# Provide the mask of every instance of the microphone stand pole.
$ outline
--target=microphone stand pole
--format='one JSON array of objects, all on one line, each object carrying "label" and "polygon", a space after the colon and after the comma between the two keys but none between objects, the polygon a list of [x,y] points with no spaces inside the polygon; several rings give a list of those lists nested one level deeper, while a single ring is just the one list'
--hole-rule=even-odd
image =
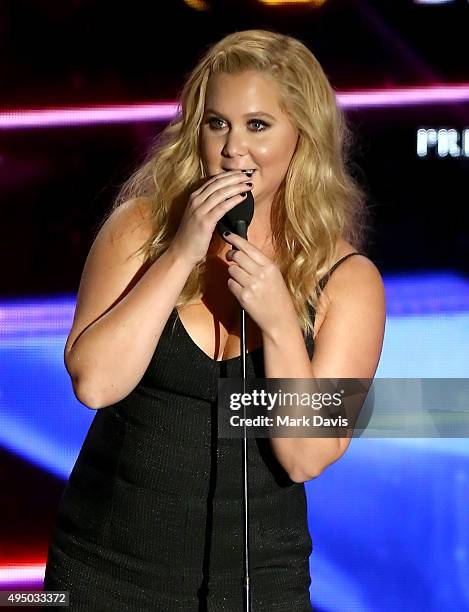
[{"label": "microphone stand pole", "polygon": [[[249,508],[248,485],[248,452],[246,430],[246,422],[244,419],[243,424],[243,455],[242,459],[243,481],[243,509],[244,523],[243,527],[244,545],[244,568],[243,585],[244,589],[243,612],[251,612],[251,603],[249,565]],[[244,308],[240,307],[240,353],[242,370],[243,386],[243,393],[246,393],[246,313]],[[235,233],[247,240],[247,225],[245,221],[241,220],[236,222],[236,226]],[[246,419],[246,406],[243,404],[243,418]]]}]

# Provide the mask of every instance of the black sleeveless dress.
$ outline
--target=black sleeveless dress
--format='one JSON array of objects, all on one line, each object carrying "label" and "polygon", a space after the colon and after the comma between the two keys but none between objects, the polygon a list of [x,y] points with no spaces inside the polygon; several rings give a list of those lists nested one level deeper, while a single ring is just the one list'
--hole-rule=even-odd
[{"label": "black sleeveless dress", "polygon": [[[241,612],[243,608],[243,533],[242,440],[217,438],[217,394],[219,377],[241,377],[240,357],[219,361],[212,359],[194,343],[173,309],[142,380],[126,398],[110,406],[97,410],[61,498],[49,546],[43,590],[69,590],[71,612],[131,611],[192,612]],[[308,528],[305,486],[292,481],[273,455],[268,438],[248,438],[250,575],[252,612],[311,612],[309,559],[313,546]],[[262,346],[247,355],[247,377],[264,378],[263,351]],[[309,333],[305,340],[310,360],[313,354],[313,341]],[[337,265],[355,252],[340,259],[321,281],[322,287]]]}]

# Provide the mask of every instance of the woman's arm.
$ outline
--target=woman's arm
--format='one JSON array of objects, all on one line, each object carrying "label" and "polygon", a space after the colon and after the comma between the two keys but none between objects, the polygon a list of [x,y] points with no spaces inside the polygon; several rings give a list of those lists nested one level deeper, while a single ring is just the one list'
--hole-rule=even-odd
[{"label": "woman's arm", "polygon": [[135,388],[147,368],[166,322],[193,267],[170,248],[153,263],[144,265],[142,255],[132,255],[152,233],[148,202],[140,198],[128,201],[115,210],[100,230],[89,252],[81,278],[73,324],[64,351],[65,366],[71,377],[76,398],[87,406],[95,409],[105,407],[124,398]]},{"label": "woman's arm", "polygon": [[[372,379],[376,371],[381,353],[385,327],[386,310],[384,287],[380,274],[375,265],[365,257],[357,255],[348,259],[338,267],[328,282],[325,291],[331,300],[327,307],[326,316],[314,341],[314,354],[310,363],[301,330],[296,320],[279,320],[276,328],[263,335],[265,378],[355,378]],[[302,482],[317,477],[326,467],[340,458],[348,448],[351,438],[271,438],[272,448],[279,461],[295,482]]]}]

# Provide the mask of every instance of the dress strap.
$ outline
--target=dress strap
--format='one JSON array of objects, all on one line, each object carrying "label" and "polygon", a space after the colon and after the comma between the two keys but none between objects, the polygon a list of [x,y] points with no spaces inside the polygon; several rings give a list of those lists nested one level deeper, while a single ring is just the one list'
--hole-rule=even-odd
[{"label": "dress strap", "polygon": [[351,252],[340,259],[335,263],[327,273],[323,276],[319,282],[319,285],[321,289],[322,290],[327,282],[329,280],[330,276],[334,271],[344,260],[353,255],[361,255],[361,253],[357,252]]},{"label": "dress strap", "polygon": [[[339,259],[331,268],[321,279],[318,284],[316,288],[316,292],[319,298],[318,285],[322,290],[329,279],[330,276],[334,271],[344,260],[353,255],[362,255],[358,252],[352,252]],[[314,309],[312,305],[308,303],[308,308],[310,316],[313,325],[314,327],[315,318],[316,314]]]}]

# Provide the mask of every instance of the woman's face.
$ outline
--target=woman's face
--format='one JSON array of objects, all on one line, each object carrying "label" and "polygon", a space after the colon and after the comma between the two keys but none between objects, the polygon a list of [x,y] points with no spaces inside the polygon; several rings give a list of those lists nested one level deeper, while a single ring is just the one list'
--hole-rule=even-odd
[{"label": "woman's face", "polygon": [[211,177],[225,170],[238,169],[255,169],[252,179],[253,185],[252,191],[257,207],[270,205],[277,190],[284,178],[295,149],[298,137],[298,131],[287,115],[282,112],[279,106],[279,93],[276,83],[267,75],[250,70],[236,75],[222,74],[213,75],[209,78],[206,96],[204,117],[201,128],[201,155],[206,174]]}]

